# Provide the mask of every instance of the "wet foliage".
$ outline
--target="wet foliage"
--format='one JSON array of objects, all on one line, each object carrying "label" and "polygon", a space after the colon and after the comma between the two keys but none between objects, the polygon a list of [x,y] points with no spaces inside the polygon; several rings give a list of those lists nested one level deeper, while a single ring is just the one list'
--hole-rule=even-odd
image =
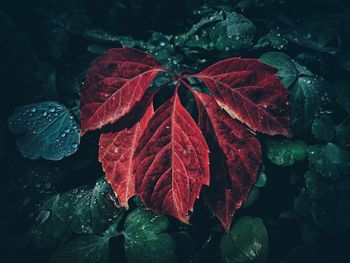
[{"label": "wet foliage", "polygon": [[[345,262],[348,254],[350,223],[350,3],[345,0],[324,1],[280,0],[219,0],[162,1],[129,0],[113,1],[67,0],[29,1],[3,1],[0,11],[0,71],[2,91],[1,102],[0,158],[2,168],[0,202],[0,234],[1,262],[263,262]],[[184,224],[171,217],[159,216],[145,209],[137,197],[130,200],[128,210],[120,207],[118,201],[106,180],[97,156],[99,132],[91,132],[80,139],[79,92],[92,61],[111,47],[133,47],[148,52],[164,66],[175,72],[197,72],[220,60],[232,57],[255,58],[277,69],[277,75],[289,92],[289,108],[292,118],[293,137],[257,135],[262,143],[263,163],[258,178],[246,201],[236,213],[229,234],[225,232],[201,201],[197,201],[189,224]],[[158,75],[151,86],[169,85],[169,91],[162,91],[155,96],[156,109],[172,95],[173,89],[164,76]],[[187,101],[185,107],[196,120],[198,114],[194,99],[188,92],[180,89],[180,97]],[[205,92],[201,83],[191,79],[190,85]]]}]

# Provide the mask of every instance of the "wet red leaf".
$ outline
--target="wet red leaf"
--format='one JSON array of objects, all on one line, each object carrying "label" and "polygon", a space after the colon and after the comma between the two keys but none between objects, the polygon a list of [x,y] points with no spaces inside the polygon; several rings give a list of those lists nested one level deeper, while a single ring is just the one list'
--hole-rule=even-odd
[{"label": "wet red leaf", "polygon": [[230,117],[226,112],[221,109],[212,97],[203,93],[194,92],[199,110],[199,125],[203,132],[214,142],[212,145],[212,151],[216,155],[212,155],[211,164],[211,177],[209,189],[205,193],[205,200],[208,206],[211,210],[218,218],[227,231],[230,227],[234,213],[246,199],[249,192],[256,180],[257,174],[261,160],[261,149],[259,141],[255,138],[253,133],[245,128],[240,122]]},{"label": "wet red leaf", "polygon": [[135,183],[135,177],[133,171],[134,167],[132,159],[140,138],[145,129],[146,126],[153,114],[153,106],[151,102],[148,107],[143,117],[130,128],[123,129],[123,130],[114,132],[114,131],[105,132],[101,134],[99,142],[99,160],[102,164],[103,169],[106,175],[106,178],[114,191],[118,199],[120,205],[128,208],[128,200],[136,194]]},{"label": "wet red leaf", "polygon": [[231,58],[214,64],[195,75],[203,81],[209,88],[219,105],[234,118],[245,124],[254,131],[257,131],[271,135],[281,134],[290,137],[291,133],[289,128],[290,124],[290,119],[288,113],[288,91],[275,75],[275,69],[255,59],[251,59]]},{"label": "wet red leaf", "polygon": [[[145,206],[158,214],[171,215],[187,223],[196,199],[205,185],[204,197],[207,205],[218,218],[227,231],[230,227],[234,213],[246,199],[251,188],[255,182],[261,161],[261,151],[260,144],[253,131],[274,135],[278,134],[290,136],[288,108],[288,92],[275,75],[275,69],[254,59],[233,58],[221,61],[194,75],[183,76],[172,73],[177,83],[175,94],[153,113],[152,102],[156,90],[146,91],[159,71],[168,71],[159,65],[157,61],[145,52],[129,48],[111,49],[95,60],[81,92],[81,112],[82,134],[88,131],[104,127],[100,139],[99,157],[107,178],[122,206],[128,207],[128,198],[139,194]],[[198,106],[199,114],[199,127],[181,103],[178,92],[181,83],[193,92]],[[194,90],[185,82],[188,77],[201,79],[210,90],[212,97]],[[209,164],[209,149],[203,135],[203,133],[209,142],[211,151]]]},{"label": "wet red leaf", "polygon": [[172,98],[159,107],[149,122],[145,131],[140,141],[134,157],[136,182],[136,188],[147,208],[151,209],[157,213],[171,215],[179,219],[184,222],[188,222],[189,217],[188,212],[192,211],[195,200],[198,197],[203,184],[209,185],[209,152],[208,147],[202,134],[195,122],[182,105],[176,91]]},{"label": "wet red leaf", "polygon": [[139,100],[141,100],[152,81],[159,71],[164,71],[164,68],[158,64],[156,60],[148,54],[140,50],[129,48],[115,48],[108,51],[95,60],[88,74],[85,82],[80,93],[81,101],[80,113],[81,123],[81,135],[85,134],[88,130],[94,130],[115,122],[130,112]]}]

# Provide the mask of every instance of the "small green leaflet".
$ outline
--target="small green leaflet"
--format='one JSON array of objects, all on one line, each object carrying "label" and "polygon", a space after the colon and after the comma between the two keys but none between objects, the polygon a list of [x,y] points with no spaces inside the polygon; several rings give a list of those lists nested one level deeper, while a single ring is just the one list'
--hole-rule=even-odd
[{"label": "small green leaflet", "polygon": [[41,157],[45,159],[57,161],[76,152],[80,141],[80,131],[79,126],[73,116],[65,106],[55,101],[48,101],[44,102],[28,105],[18,107],[8,121],[8,125],[11,132],[17,135],[17,145],[19,150],[24,157],[32,159],[37,159]]}]

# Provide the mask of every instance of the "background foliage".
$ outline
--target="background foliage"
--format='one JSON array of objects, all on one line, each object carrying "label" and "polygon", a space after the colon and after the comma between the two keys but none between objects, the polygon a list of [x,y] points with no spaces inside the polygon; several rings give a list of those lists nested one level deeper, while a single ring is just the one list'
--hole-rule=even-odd
[{"label": "background foliage", "polygon": [[[0,11],[0,52],[2,60],[0,66],[2,91],[1,104],[0,156],[2,169],[0,202],[1,262],[145,262],[342,262],[348,255],[350,220],[350,88],[350,3],[345,0],[324,1],[308,0],[266,0],[210,1],[128,0],[112,1],[69,0],[29,1],[3,1]],[[289,92],[294,139],[259,136],[264,146],[264,163],[257,182],[242,209],[236,214],[230,233],[225,234],[218,222],[198,200],[190,225],[185,225],[171,218],[157,216],[143,209],[138,199],[133,200],[128,211],[116,207],[117,201],[106,182],[100,165],[97,160],[98,133],[91,133],[79,140],[79,90],[91,61],[107,49],[124,45],[143,49],[149,52],[166,66],[176,70],[197,71],[218,60],[235,56],[258,58],[278,69],[278,75]],[[187,109],[195,116],[196,112],[192,98],[188,97]],[[164,101],[169,94],[161,93],[155,100]]]}]

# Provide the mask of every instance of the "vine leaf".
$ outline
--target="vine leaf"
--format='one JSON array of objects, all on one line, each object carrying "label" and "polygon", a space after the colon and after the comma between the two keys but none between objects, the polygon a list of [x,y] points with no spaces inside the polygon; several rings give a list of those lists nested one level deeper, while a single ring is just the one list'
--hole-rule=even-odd
[{"label": "vine leaf", "polygon": [[275,75],[276,69],[262,63],[255,59],[232,58],[215,63],[194,76],[202,80],[212,93],[218,104],[234,118],[247,125],[250,129],[271,135],[281,134],[290,137],[291,133],[289,127],[290,119],[288,113],[288,92]]},{"label": "vine leaf", "polygon": [[[127,208],[129,198],[138,194],[146,208],[160,215],[171,215],[185,223],[189,222],[189,213],[193,211],[194,204],[203,188],[206,203],[228,232],[234,212],[246,201],[248,194],[256,180],[261,160],[261,146],[253,130],[267,134],[291,136],[289,127],[290,119],[288,113],[288,91],[275,75],[275,69],[255,59],[234,58],[221,61],[196,74],[188,75],[173,73],[160,66],[156,60],[146,53],[131,48],[111,49],[95,61],[88,75],[85,89],[81,92],[82,100],[81,110],[83,135],[86,131],[103,127],[100,142],[99,157],[107,178],[119,200],[120,204]],[[175,92],[169,99],[157,107],[154,113],[152,107],[153,96],[159,89],[147,88],[158,73],[162,71],[173,77],[172,81],[176,83]],[[179,94],[180,85],[184,85],[194,94],[199,110],[199,127],[181,102]],[[187,82],[189,78],[198,78],[210,89],[212,96],[196,92]],[[162,77],[151,84],[169,87]],[[211,155],[204,136],[205,135],[210,143]]]},{"label": "vine leaf", "polygon": [[209,185],[209,150],[204,138],[200,130],[190,115],[185,109],[181,103],[177,91],[175,94],[166,102],[158,108],[149,122],[140,140],[134,156],[136,182],[136,189],[147,208],[151,209],[157,213],[168,215],[172,215],[184,222],[188,222],[189,219],[188,212],[192,211],[195,200],[199,195],[201,188],[203,184]]},{"label": "vine leaf", "polygon": [[99,160],[102,164],[103,169],[105,172],[107,181],[109,182],[117,196],[120,205],[128,208],[128,200],[136,194],[135,183],[135,177],[133,171],[134,162],[132,162],[133,156],[140,138],[147,124],[154,112],[152,103],[150,104],[147,109],[143,117],[135,124],[131,127],[117,132],[106,132],[101,134],[99,144]]},{"label": "vine leaf", "polygon": [[108,51],[95,60],[80,93],[81,101],[81,109],[80,113],[81,119],[81,135],[85,134],[88,130],[94,130],[115,122],[124,116],[128,114],[143,97],[147,89],[159,71],[166,71],[157,61],[148,54],[142,51],[131,48],[115,48]]},{"label": "vine leaf", "polygon": [[[261,149],[259,141],[254,136],[254,134],[249,131],[238,121],[230,117],[226,112],[222,111],[216,102],[211,96],[198,92],[194,92],[196,101],[197,101],[199,110],[199,125],[203,132],[215,140],[220,149],[221,154],[216,156],[217,160],[212,162],[211,180],[209,188],[205,193],[206,202],[211,210],[218,218],[226,230],[228,231],[230,227],[234,213],[247,198],[249,192],[256,180],[259,167],[261,160]],[[211,152],[219,152],[217,150]]]}]

